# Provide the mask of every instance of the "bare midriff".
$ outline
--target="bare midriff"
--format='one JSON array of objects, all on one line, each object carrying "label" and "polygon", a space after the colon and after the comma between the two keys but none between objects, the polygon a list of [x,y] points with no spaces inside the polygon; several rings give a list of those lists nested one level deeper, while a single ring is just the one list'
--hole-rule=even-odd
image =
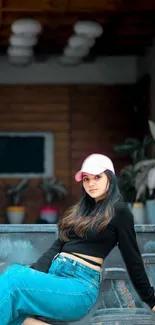
[{"label": "bare midriff", "polygon": [[[62,252],[61,251],[61,255],[68,257],[81,263],[82,264],[91,268],[98,271],[101,271],[101,266],[94,265],[92,264],[91,263],[92,260],[93,261],[100,264],[101,265],[102,265],[103,261],[103,259],[101,258],[96,257],[87,255],[85,255],[75,252],[72,253],[77,255],[76,256],[68,253]],[[82,257],[87,259],[90,260],[90,262],[90,263],[84,260],[83,261]]]}]

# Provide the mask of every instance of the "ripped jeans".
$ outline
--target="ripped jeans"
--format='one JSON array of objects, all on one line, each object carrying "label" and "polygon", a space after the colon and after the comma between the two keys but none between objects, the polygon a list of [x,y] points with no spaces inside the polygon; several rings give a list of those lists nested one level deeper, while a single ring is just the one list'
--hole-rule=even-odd
[{"label": "ripped jeans", "polygon": [[0,325],[21,325],[28,316],[33,317],[41,316],[53,319],[53,320],[72,321],[78,320],[85,316],[96,302],[98,296],[101,279],[101,272],[92,269],[70,258],[57,254],[53,260],[48,273],[44,273],[19,264],[14,264],[7,268],[7,269],[4,273],[0,275]]}]

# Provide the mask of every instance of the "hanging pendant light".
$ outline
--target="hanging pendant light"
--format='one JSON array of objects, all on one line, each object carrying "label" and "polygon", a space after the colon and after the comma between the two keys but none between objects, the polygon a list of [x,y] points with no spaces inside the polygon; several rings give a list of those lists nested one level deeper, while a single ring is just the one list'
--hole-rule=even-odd
[{"label": "hanging pendant light", "polygon": [[76,49],[76,48],[67,47],[64,49],[64,53],[66,56],[77,57],[77,58],[80,57],[78,58],[85,57],[87,54],[88,56],[89,50],[89,48],[80,48]]},{"label": "hanging pendant light", "polygon": [[33,56],[33,54],[34,52],[32,48],[25,48],[21,47],[9,46],[7,50],[7,54],[10,56],[23,57],[21,56],[25,57],[29,57]]},{"label": "hanging pendant light", "polygon": [[37,43],[37,37],[35,36],[30,36],[30,37],[23,35],[19,34],[15,35],[17,34],[12,34],[9,39],[10,46],[11,45],[17,47],[17,46],[22,47],[32,47],[36,45]]},{"label": "hanging pendant light", "polygon": [[103,32],[103,28],[99,23],[92,21],[77,21],[74,26],[74,30],[76,34],[81,35],[85,35],[90,38],[96,38],[101,36]]},{"label": "hanging pendant light", "polygon": [[94,46],[95,42],[95,40],[91,38],[87,37],[84,35],[75,35],[71,36],[68,40],[68,46],[70,46],[72,48],[77,48],[82,47],[84,48],[89,47],[89,48],[93,46]]},{"label": "hanging pendant light", "polygon": [[42,30],[42,26],[39,21],[35,20],[36,19],[22,18],[24,19],[19,19],[13,22],[11,26],[11,29],[14,34],[21,34],[32,35],[36,35],[40,34]]}]

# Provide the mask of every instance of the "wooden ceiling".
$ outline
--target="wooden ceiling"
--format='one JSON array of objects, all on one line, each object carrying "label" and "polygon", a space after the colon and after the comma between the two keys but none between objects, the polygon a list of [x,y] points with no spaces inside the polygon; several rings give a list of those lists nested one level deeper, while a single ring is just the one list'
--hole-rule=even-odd
[{"label": "wooden ceiling", "polygon": [[28,17],[38,19],[43,26],[43,32],[36,48],[36,53],[44,53],[51,54],[62,53],[63,49],[67,44],[67,40],[73,33],[73,26],[77,20],[91,20],[96,21],[103,25],[104,31],[103,35],[98,39],[91,53],[96,56],[103,55],[118,55],[143,54],[146,48],[151,45],[155,32],[155,0],[0,0],[0,52],[5,51],[8,46],[8,39],[10,35],[12,22],[19,18]]}]

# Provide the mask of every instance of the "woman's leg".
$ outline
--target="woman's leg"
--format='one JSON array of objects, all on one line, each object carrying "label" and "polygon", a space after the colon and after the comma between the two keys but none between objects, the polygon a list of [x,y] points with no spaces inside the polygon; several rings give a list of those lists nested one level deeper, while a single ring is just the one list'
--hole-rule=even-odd
[{"label": "woman's leg", "polygon": [[22,325],[50,325],[50,324],[43,322],[39,320],[36,320],[32,318],[28,317],[23,323]]},{"label": "woman's leg", "polygon": [[92,285],[88,283],[79,281],[80,280],[67,276],[61,276],[61,271],[62,265],[57,265],[57,274],[60,269],[60,276],[53,274],[40,272],[25,266],[15,264],[9,267],[0,277],[0,324],[6,325],[23,315],[30,316],[37,315],[57,320],[72,321],[80,319],[87,313],[89,308],[95,303],[97,294]]}]

